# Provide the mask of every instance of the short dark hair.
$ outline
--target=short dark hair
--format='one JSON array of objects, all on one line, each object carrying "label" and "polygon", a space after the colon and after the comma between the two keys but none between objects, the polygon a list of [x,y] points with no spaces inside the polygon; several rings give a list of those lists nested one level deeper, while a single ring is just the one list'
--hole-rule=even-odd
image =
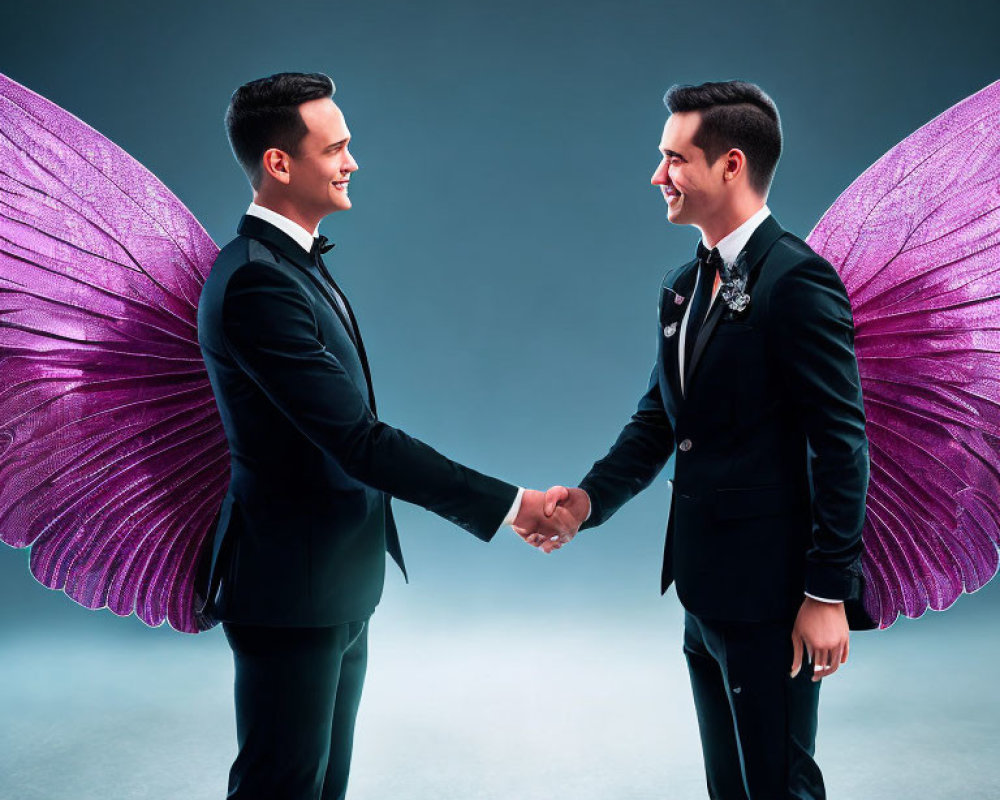
[{"label": "short dark hair", "polygon": [[665,94],[664,103],[670,112],[700,111],[701,120],[692,143],[704,151],[710,165],[732,148],[740,149],[746,155],[749,181],[752,187],[763,196],[767,193],[781,153],[782,143],[781,124],[776,106],[771,98],[757,85],[742,81],[708,82],[696,86],[686,85],[673,85]]},{"label": "short dark hair", "polygon": [[263,175],[262,158],[267,149],[277,148],[294,157],[298,155],[298,147],[308,131],[297,106],[308,101],[333,96],[335,89],[333,81],[324,73],[301,73],[285,72],[251,81],[240,86],[233,94],[225,116],[227,135],[234,154],[255,189],[259,187]]}]

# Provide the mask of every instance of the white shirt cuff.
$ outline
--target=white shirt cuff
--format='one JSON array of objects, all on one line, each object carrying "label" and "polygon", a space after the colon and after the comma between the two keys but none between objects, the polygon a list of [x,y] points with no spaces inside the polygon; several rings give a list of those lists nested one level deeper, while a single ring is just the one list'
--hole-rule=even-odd
[{"label": "white shirt cuff", "polygon": [[831,604],[841,603],[845,601],[842,600],[837,600],[820,597],[811,594],[805,591],[805,596],[818,601]]},{"label": "white shirt cuff", "polygon": [[514,501],[510,509],[501,524],[501,528],[508,525],[513,525],[514,522],[519,512],[525,490],[523,487],[519,487]]}]

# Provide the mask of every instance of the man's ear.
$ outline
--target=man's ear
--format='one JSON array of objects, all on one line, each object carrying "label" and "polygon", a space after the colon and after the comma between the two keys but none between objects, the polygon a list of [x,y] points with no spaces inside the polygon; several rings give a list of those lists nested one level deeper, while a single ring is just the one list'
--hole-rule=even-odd
[{"label": "man's ear", "polygon": [[747,167],[746,157],[742,150],[735,148],[731,148],[723,157],[725,160],[723,176],[724,180],[733,180],[745,171]]},{"label": "man's ear", "polygon": [[286,152],[276,148],[270,148],[263,154],[262,161],[265,173],[270,176],[275,180],[286,185],[290,182],[290,158]]}]

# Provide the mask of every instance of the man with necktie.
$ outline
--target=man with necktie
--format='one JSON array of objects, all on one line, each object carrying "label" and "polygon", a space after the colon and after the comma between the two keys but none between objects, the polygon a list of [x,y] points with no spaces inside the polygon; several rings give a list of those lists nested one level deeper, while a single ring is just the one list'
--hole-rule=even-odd
[{"label": "man with necktie", "polygon": [[382,593],[386,552],[405,570],[389,499],[395,497],[424,506],[488,542],[504,523],[547,538],[576,528],[568,512],[545,517],[541,492],[527,491],[462,466],[378,419],[367,356],[355,315],[322,258],[331,246],[316,231],[323,216],[350,208],[349,183],[358,166],[349,151],[350,135],[342,111],[333,103],[333,82],[323,74],[282,73],[245,84],[234,93],[225,119],[231,145],[253,188],[254,200],[238,226],[238,236],[221,251],[204,286],[198,309],[199,340],[230,448],[232,477],[216,531],[207,589],[207,612],[221,621],[234,655],[238,754],[230,772],[229,797],[239,800],[339,800],[345,796],[356,716],[366,667],[368,621]]},{"label": "man with necktie", "polygon": [[[662,161],[651,178],[665,197],[668,221],[696,226],[702,234],[695,259],[668,272],[662,284],[657,325],[658,353],[646,394],[613,446],[562,503],[588,528],[599,525],[650,483],[671,456],[676,460],[661,583],[663,593],[673,583],[686,612],[684,642],[702,741],[709,795],[715,800],[820,800],[827,795],[814,755],[820,678],[831,676],[848,657],[849,632],[844,602],[860,595],[860,553],[869,467],[864,411],[853,341],[853,319],[846,291],[835,270],[796,236],[782,229],[765,203],[781,149],[780,121],[773,101],[754,84],[734,81],[671,87],[664,99],[669,111],[660,146]],[[573,537],[570,533],[557,543],[535,534],[528,541],[550,551]]]}]

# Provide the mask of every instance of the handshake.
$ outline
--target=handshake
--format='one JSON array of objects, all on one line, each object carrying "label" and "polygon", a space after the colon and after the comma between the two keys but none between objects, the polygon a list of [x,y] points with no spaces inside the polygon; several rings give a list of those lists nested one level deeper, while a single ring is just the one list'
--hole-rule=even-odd
[{"label": "handshake", "polygon": [[590,499],[586,492],[579,488],[569,488],[562,486],[553,486],[545,492],[526,489],[523,494],[520,508],[512,524],[515,532],[528,543],[548,554],[572,540],[581,525],[590,515]]}]

